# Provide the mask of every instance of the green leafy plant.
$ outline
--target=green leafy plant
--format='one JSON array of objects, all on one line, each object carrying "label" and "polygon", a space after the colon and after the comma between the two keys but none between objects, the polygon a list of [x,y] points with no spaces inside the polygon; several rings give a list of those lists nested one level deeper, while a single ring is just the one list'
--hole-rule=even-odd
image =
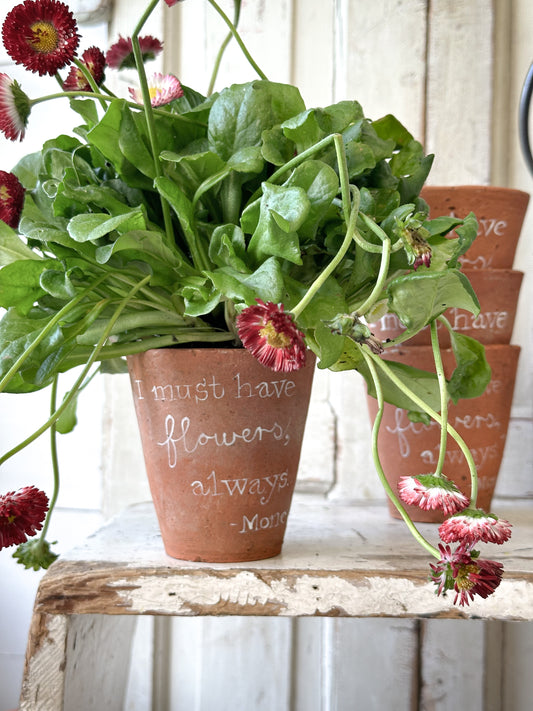
[{"label": "green leafy plant", "polygon": [[[33,105],[39,101],[66,98],[81,120],[74,136],[60,135],[45,142],[40,152],[24,157],[12,171],[24,190],[23,210],[14,220],[9,184],[0,226],[0,304],[6,311],[0,323],[0,390],[19,394],[51,386],[54,399],[59,374],[81,367],[73,388],[40,429],[0,458],[1,464],[47,429],[67,432],[73,427],[76,398],[95,371],[124,372],[126,355],[154,348],[201,344],[241,347],[239,317],[262,304],[282,311],[294,328],[273,334],[286,340],[266,343],[284,369],[296,368],[287,339],[299,339],[318,356],[318,368],[359,371],[382,407],[385,400],[409,410],[414,418],[434,417],[455,437],[446,422],[447,400],[480,395],[491,376],[480,344],[456,333],[451,340],[458,367],[448,384],[440,374],[439,344],[433,335],[437,375],[380,358],[382,351],[437,323],[446,309],[455,307],[479,313],[479,303],[458,262],[477,234],[476,217],[428,219],[428,206],[418,197],[434,159],[393,115],[371,121],[357,101],[344,101],[322,108],[306,108],[297,87],[269,81],[253,61],[236,30],[241,1],[236,0],[234,23],[210,0],[260,77],[206,96],[182,85],[167,101],[155,101],[144,68],[149,43],[138,35],[159,0],[152,0],[135,28],[123,59],[137,68],[143,103],[114,96],[97,78],[94,66],[70,55],[65,58],[79,84],[63,81],[60,93],[32,100],[8,76],[0,86],[0,129],[9,138],[22,137]],[[394,342],[379,343],[367,325],[380,310],[395,313],[406,329]],[[44,545],[48,518],[40,540],[25,543],[16,555],[28,566],[48,565],[53,556]],[[385,486],[417,538],[438,559],[442,554],[421,538],[385,479],[375,450],[376,466]],[[476,482],[475,468],[465,444],[460,442]],[[37,0],[24,10],[31,14],[47,3]],[[7,19],[3,38],[10,37]],[[50,0],[58,13],[61,3]]]}]

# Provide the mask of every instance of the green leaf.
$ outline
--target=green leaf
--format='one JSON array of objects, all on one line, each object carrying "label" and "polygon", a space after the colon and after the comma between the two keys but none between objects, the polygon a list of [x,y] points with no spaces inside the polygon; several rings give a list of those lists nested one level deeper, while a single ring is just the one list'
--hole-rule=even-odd
[{"label": "green leaf", "polygon": [[[125,101],[115,99],[110,105],[100,122],[87,133],[88,139],[114,167],[120,176],[132,187],[137,187],[151,189],[152,185],[152,180],[143,175],[131,161],[127,159],[120,145],[122,120],[124,113],[129,111]],[[123,135],[122,139],[127,140]]]},{"label": "green leaf", "polygon": [[16,307],[20,314],[27,314],[35,302],[45,293],[40,283],[41,274],[47,269],[54,265],[53,260],[31,260],[23,259],[11,263],[3,267],[0,271],[0,307],[7,308]]},{"label": "green leaf", "polygon": [[440,315],[447,309],[455,307],[467,310],[477,316],[480,309],[478,300],[466,276],[457,270],[453,269],[442,272],[418,272],[394,279],[390,284],[387,290],[389,301],[389,310],[395,313],[410,332],[417,332]]},{"label": "green leaf", "polygon": [[12,262],[19,260],[25,260],[30,259],[35,260],[39,260],[42,258],[34,252],[25,244],[17,233],[4,222],[0,219],[0,266],[4,266]]},{"label": "green leaf", "polygon": [[238,271],[245,273],[249,272],[245,262],[245,240],[242,230],[236,225],[228,224],[230,225],[220,225],[216,227],[211,236],[209,247],[209,258],[216,266],[221,267],[228,266]]},{"label": "green leaf", "polygon": [[265,257],[276,256],[297,264],[301,263],[299,240],[297,231],[309,214],[311,206],[306,193],[302,188],[281,186],[264,183],[261,201],[259,222],[248,246],[248,253],[253,256],[256,263],[260,263]]},{"label": "green leaf", "polygon": [[233,85],[223,90],[215,100],[210,111],[208,134],[209,140],[215,151],[226,161],[241,149],[251,146],[261,146],[262,131],[269,129],[305,109],[299,90],[292,86],[264,81],[253,81],[246,84]]},{"label": "green leaf", "polygon": [[295,169],[285,184],[288,187],[296,186],[305,190],[309,203],[309,211],[303,222],[298,228],[299,240],[312,240],[315,236],[319,225],[339,190],[339,179],[333,168],[320,161],[309,160],[303,163]]},{"label": "green leaf", "polygon": [[[402,382],[407,390],[411,391],[425,402],[428,406],[437,411],[440,409],[440,393],[437,378],[435,374],[405,364],[399,363],[391,359],[387,359],[386,364],[391,370]],[[367,384],[368,393],[375,398],[376,393],[373,379],[359,348],[354,342],[346,337],[344,351],[337,363],[331,366],[331,370],[338,371],[354,369],[361,373]],[[385,401],[399,408],[419,413],[422,409],[411,399],[406,391],[398,388],[382,369],[378,368],[378,374]]]},{"label": "green leaf", "polygon": [[132,230],[142,230],[146,227],[146,223],[142,209],[141,207],[128,212],[111,217],[106,213],[85,213],[74,216],[68,223],[68,231],[70,236],[77,242],[85,242],[89,241],[94,242],[114,231],[126,232]]},{"label": "green leaf", "polygon": [[452,347],[457,365],[448,383],[448,392],[453,402],[457,403],[460,398],[472,398],[477,397],[483,393],[491,379],[491,369],[486,359],[484,346],[474,339],[451,330],[450,334]]}]

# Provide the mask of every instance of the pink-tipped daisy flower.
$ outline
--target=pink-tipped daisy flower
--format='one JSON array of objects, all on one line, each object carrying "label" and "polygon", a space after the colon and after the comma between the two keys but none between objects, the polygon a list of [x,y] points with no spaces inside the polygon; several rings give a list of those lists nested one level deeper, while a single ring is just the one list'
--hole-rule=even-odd
[{"label": "pink-tipped daisy flower", "polygon": [[424,475],[406,476],[399,477],[398,489],[401,500],[406,504],[415,505],[424,510],[442,510],[446,516],[455,514],[468,506],[469,500],[458,488],[455,483],[444,476],[436,476],[432,474],[422,474]]},{"label": "pink-tipped daisy flower", "polygon": [[[106,61],[103,52],[97,47],[93,46],[83,52],[81,58],[81,62],[85,67],[92,77],[97,86],[101,85],[104,80]],[[64,91],[92,91],[91,85],[81,69],[77,66],[72,66],[66,79],[63,84]]]},{"label": "pink-tipped daisy flower", "polygon": [[4,73],[0,73],[0,130],[9,140],[23,140],[27,123],[31,108],[29,97],[24,93],[17,82]]},{"label": "pink-tipped daisy flower", "polygon": [[[174,100],[183,96],[183,90],[180,82],[174,75],[164,75],[160,73],[155,73],[148,82],[151,104],[154,108],[155,107],[167,104]],[[129,92],[133,101],[139,104],[143,104],[142,94],[141,90],[130,88]]]},{"label": "pink-tipped daisy flower", "polygon": [[459,542],[469,545],[474,545],[479,542],[502,544],[511,538],[511,523],[492,514],[488,514],[478,509],[467,509],[454,515],[444,521],[439,527],[439,534],[442,540],[447,543]]},{"label": "pink-tipped daisy flower", "polygon": [[48,74],[53,75],[60,69],[68,65],[76,54],[79,42],[79,36],[77,32],[77,25],[72,13],[67,5],[57,0],[25,0],[22,4],[15,6],[7,15],[3,25],[2,35],[6,51],[15,62],[40,75]]},{"label": "pink-tipped daisy flower", "polygon": [[170,7],[174,6],[178,2],[183,1],[181,0],[165,0],[166,4]]},{"label": "pink-tipped daisy flower", "polygon": [[305,365],[306,355],[306,348],[303,334],[297,327],[290,313],[285,313],[283,304],[266,303],[257,298],[257,304],[246,307],[237,318],[237,327],[239,336],[244,346],[259,362],[275,371],[281,371],[288,372],[300,369]]},{"label": "pink-tipped daisy flower", "polygon": [[437,588],[437,595],[445,595],[448,590],[455,590],[454,605],[459,601],[460,606],[469,605],[470,601],[477,595],[484,599],[494,592],[499,585],[503,574],[503,567],[501,563],[492,560],[480,559],[477,552],[461,544],[454,552],[447,546],[439,545],[441,557],[438,563],[429,566],[432,570],[431,577]]},{"label": "pink-tipped daisy flower", "polygon": [[24,201],[24,189],[17,177],[13,174],[0,170],[0,219],[15,230],[17,228],[22,210]]},{"label": "pink-tipped daisy flower", "polygon": [[[135,67],[135,61],[134,57],[131,37],[125,38],[119,35],[119,39],[110,47],[106,54],[106,62],[109,67],[118,70]],[[151,36],[138,37],[143,62],[154,59],[163,49],[163,45],[160,40]]]},{"label": "pink-tipped daisy flower", "polygon": [[37,531],[41,530],[48,506],[48,498],[44,492],[33,486],[27,486],[16,492],[12,491],[0,496],[0,549],[25,542],[29,536],[33,536]]}]

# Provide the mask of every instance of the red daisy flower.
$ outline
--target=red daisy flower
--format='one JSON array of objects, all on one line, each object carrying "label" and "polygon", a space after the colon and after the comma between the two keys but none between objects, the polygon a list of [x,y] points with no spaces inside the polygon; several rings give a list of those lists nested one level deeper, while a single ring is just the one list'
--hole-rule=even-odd
[{"label": "red daisy flower", "polygon": [[44,492],[33,486],[27,486],[16,492],[9,492],[4,495],[0,495],[0,549],[16,544],[24,543],[28,536],[32,536],[41,529],[48,507],[48,498]]},{"label": "red daisy flower", "polygon": [[492,514],[488,514],[478,509],[468,509],[447,519],[439,527],[439,534],[442,540],[447,543],[460,542],[470,546],[479,542],[502,544],[511,538],[511,523]]},{"label": "red daisy flower", "polygon": [[454,514],[468,506],[469,500],[458,488],[455,483],[444,476],[436,476],[432,474],[425,475],[405,476],[400,477],[398,488],[401,500],[406,504],[415,505],[424,510],[440,509],[448,516]]},{"label": "red daisy flower", "polygon": [[76,22],[67,5],[57,0],[25,0],[22,4],[15,6],[8,14],[4,22],[2,34],[6,51],[15,62],[40,75],[48,74],[53,75],[60,69],[69,64],[76,53],[79,42]]},{"label": "red daisy flower", "polygon": [[[182,87],[178,79],[172,75],[164,75],[160,73],[155,73],[148,82],[151,104],[154,108],[168,103],[184,95]],[[143,104],[142,94],[141,90],[130,88],[129,91],[130,95],[135,102],[139,104]]]},{"label": "red daisy flower", "polygon": [[245,308],[237,318],[237,327],[239,335],[244,347],[249,350],[258,361],[275,371],[282,371],[287,372],[300,369],[305,365],[306,355],[306,349],[303,333],[296,327],[291,314],[285,313],[283,304],[265,303],[257,298],[257,304]]},{"label": "red daisy flower", "polygon": [[[84,51],[81,57],[81,62],[87,69],[98,86],[104,81],[104,71],[106,64],[105,56],[101,50],[94,46]],[[63,84],[64,91],[92,91],[92,87],[80,68],[76,66],[72,66],[66,79]]]},{"label": "red daisy flower", "polygon": [[494,592],[501,582],[504,567],[498,562],[478,558],[478,553],[461,544],[453,553],[449,546],[438,545],[441,553],[441,558],[437,564],[430,566],[432,570],[431,578],[437,586],[437,595],[446,595],[447,590],[455,590],[454,605],[458,601],[461,606],[468,605],[476,594],[485,599]]},{"label": "red daisy flower", "polygon": [[24,198],[24,189],[17,177],[13,174],[0,170],[0,219],[15,230],[18,225],[23,206]]},{"label": "red daisy flower", "polygon": [[[108,66],[114,69],[122,69],[135,67],[135,62],[133,52],[131,37],[125,38],[119,35],[119,40],[110,47],[106,54],[106,61]],[[144,62],[154,59],[162,50],[163,46],[160,40],[151,36],[139,37],[139,45]]]},{"label": "red daisy flower", "polygon": [[30,112],[30,99],[22,90],[17,82],[4,73],[0,73],[0,129],[9,140],[22,140],[25,134],[25,130]]}]

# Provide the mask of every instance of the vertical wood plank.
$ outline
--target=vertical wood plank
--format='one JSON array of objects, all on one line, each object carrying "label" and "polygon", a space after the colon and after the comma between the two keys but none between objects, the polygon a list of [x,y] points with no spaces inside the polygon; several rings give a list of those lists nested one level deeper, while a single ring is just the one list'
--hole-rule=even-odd
[{"label": "vertical wood plank", "polygon": [[503,709],[511,711],[527,711],[531,706],[531,700],[533,696],[533,678],[531,672],[531,665],[533,657],[533,623],[529,622],[518,623],[508,622],[504,624],[504,641],[503,652],[505,664],[503,671]]},{"label": "vertical wood plank", "polygon": [[103,707],[108,711],[123,711],[130,659],[131,644],[136,620],[135,616],[83,615],[73,615],[68,618],[69,625],[65,655],[66,656],[64,711],[100,711]]},{"label": "vertical wood plank", "polygon": [[356,99],[361,103],[368,118],[376,119],[388,113],[396,115],[418,140],[422,140],[423,122],[423,105],[425,85],[426,16],[426,0],[384,0],[371,4],[365,0],[336,0],[336,37],[335,100]]},{"label": "vertical wood plank", "polygon": [[334,0],[294,0],[294,16],[292,40],[292,73],[290,81],[298,87],[308,107],[315,106],[325,106],[331,104],[334,99],[334,76],[335,36],[334,32],[335,4]]},{"label": "vertical wood plank", "polygon": [[493,5],[486,0],[472,0],[467,3],[458,3],[447,0],[432,0],[430,4],[427,70],[427,106],[426,149],[437,155],[430,176],[432,184],[488,184],[491,174],[491,133],[493,65]]},{"label": "vertical wood plank", "polygon": [[171,666],[171,689],[169,707],[174,711],[233,711],[237,709],[253,709],[257,711],[289,711],[291,688],[291,620],[284,618],[273,619],[263,618],[231,618],[203,618],[174,620],[174,642]]},{"label": "vertical wood plank", "polygon": [[397,711],[410,711],[415,708],[418,654],[417,650],[418,638],[416,622],[411,620],[367,619],[341,619],[329,618],[324,621],[325,649],[329,648],[329,659],[323,661],[328,665],[326,686],[328,695],[324,709],[328,711],[341,711],[354,707],[354,699],[361,709],[393,709]]},{"label": "vertical wood plank", "polygon": [[485,642],[483,622],[474,620],[442,621],[422,621],[423,637],[423,645],[421,651],[421,674],[420,707],[421,711],[450,711],[457,708],[467,708],[471,711],[484,711],[484,646]]}]

